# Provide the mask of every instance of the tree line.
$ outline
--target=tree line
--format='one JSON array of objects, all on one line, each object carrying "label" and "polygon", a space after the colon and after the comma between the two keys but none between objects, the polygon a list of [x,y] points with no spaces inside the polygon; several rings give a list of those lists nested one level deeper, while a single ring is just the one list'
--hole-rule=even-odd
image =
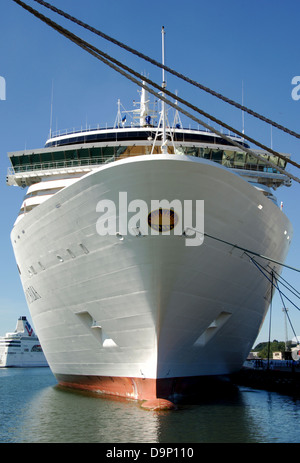
[{"label": "tree line", "polygon": [[[253,352],[258,352],[258,356],[261,358],[268,358],[268,353],[270,358],[274,357],[273,356],[273,352],[282,352],[282,353],[286,351],[285,342],[276,340],[271,341],[273,342],[262,342],[256,345],[252,351]],[[289,350],[291,342],[287,342],[287,350]]]}]

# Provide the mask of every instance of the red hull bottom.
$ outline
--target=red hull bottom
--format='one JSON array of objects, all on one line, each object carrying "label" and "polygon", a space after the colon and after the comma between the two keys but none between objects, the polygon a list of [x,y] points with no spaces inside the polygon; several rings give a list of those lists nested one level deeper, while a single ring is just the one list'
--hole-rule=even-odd
[{"label": "red hull bottom", "polygon": [[174,407],[173,401],[175,397],[200,396],[206,391],[212,391],[212,386],[217,384],[220,389],[220,378],[215,378],[202,376],[198,377],[160,378],[156,379],[146,378],[116,377],[92,376],[69,375],[55,374],[60,385],[69,388],[101,393],[107,395],[142,401],[146,401],[141,405],[145,408],[154,409],[169,409]]}]

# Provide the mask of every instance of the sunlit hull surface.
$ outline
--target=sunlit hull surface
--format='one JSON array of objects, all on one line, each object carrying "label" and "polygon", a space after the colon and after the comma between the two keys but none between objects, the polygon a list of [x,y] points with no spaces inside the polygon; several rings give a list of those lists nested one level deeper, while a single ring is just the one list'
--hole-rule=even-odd
[{"label": "sunlit hull surface", "polygon": [[[24,289],[34,324],[50,367],[61,384],[136,399],[171,398],[174,394],[185,393],[202,378],[230,374],[240,369],[256,338],[270,302],[271,285],[244,251],[212,238],[217,238],[283,262],[288,249],[291,226],[283,212],[271,201],[239,176],[216,164],[202,159],[176,155],[138,156],[104,165],[61,191],[29,213],[16,224],[12,232],[12,241]],[[183,205],[185,200],[204,200],[204,231],[206,235],[202,244],[189,246],[182,219],[180,232],[151,234],[150,226],[141,223],[139,229],[120,234],[116,233],[100,236],[96,226],[101,215],[97,206],[102,199],[114,201],[118,218],[120,192],[126,192],[128,204],[135,199],[143,200],[151,213],[151,200],[179,200]],[[259,263],[280,273],[280,265],[255,257]],[[135,214],[128,212],[128,219]]]}]

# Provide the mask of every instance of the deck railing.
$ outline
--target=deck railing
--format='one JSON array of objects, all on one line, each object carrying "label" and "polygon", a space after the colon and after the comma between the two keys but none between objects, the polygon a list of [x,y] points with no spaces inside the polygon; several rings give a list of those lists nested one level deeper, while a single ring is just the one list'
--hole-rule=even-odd
[{"label": "deck railing", "polygon": [[8,175],[13,175],[18,173],[22,173],[31,172],[42,170],[50,170],[66,168],[79,167],[90,167],[88,166],[94,167],[100,165],[104,163],[113,161],[116,157],[108,158],[98,157],[100,158],[92,158],[94,159],[87,158],[70,160],[58,161],[47,161],[42,163],[26,164],[13,167],[14,166],[8,167]]},{"label": "deck railing", "polygon": [[[122,155],[123,156],[114,155],[110,157],[105,157],[85,158],[68,160],[48,161],[41,162],[8,167],[8,175],[14,175],[20,173],[26,173],[38,171],[54,170],[61,169],[81,167],[87,167],[94,168],[103,164],[109,163],[124,157],[130,157],[130,154],[126,154],[126,156]],[[280,177],[281,176],[280,172],[273,168],[266,165],[258,164],[247,164],[231,165],[224,159],[222,160],[213,160],[213,162],[238,171],[242,170],[246,170],[248,171],[272,174],[276,174]]]}]

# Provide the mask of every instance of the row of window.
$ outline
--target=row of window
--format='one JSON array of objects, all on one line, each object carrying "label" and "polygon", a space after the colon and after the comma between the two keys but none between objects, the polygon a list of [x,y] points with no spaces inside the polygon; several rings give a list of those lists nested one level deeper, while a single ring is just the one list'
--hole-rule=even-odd
[{"label": "row of window", "polygon": [[72,162],[81,161],[92,164],[101,163],[113,156],[119,156],[122,152],[126,150],[126,146],[106,146],[101,147],[93,147],[81,149],[73,149],[58,151],[45,151],[35,152],[18,156],[12,156],[10,159],[15,171],[23,166],[31,166],[34,168],[39,165],[45,165],[50,167],[56,163],[62,162],[61,166],[66,166],[65,162],[69,162],[69,164],[73,166]]},{"label": "row of window", "polygon": [[202,158],[217,162],[227,167],[250,170],[273,171],[264,160],[269,161],[283,169],[286,165],[286,161],[274,155],[258,152],[256,153],[263,159],[259,159],[255,156],[241,151],[227,150],[198,147],[185,147],[181,146],[176,149],[176,154],[183,154]]},{"label": "row of window", "polygon": [[37,196],[52,195],[56,193],[61,190],[61,187],[56,187],[58,188],[53,188],[49,189],[39,190],[28,193],[25,195],[24,200],[29,198]]},{"label": "row of window", "polygon": [[[156,129],[155,130],[135,131],[129,131],[123,130],[114,132],[112,131],[106,131],[95,133],[88,135],[83,135],[79,133],[77,136],[72,135],[46,143],[45,147],[54,147],[59,146],[97,142],[109,142],[146,140],[150,137],[155,137]],[[212,133],[200,133],[197,131],[194,132],[172,131],[172,137],[175,142],[180,142],[209,143],[213,144],[220,143],[224,145],[230,145],[231,143],[224,139],[220,139],[220,137]],[[239,142],[247,146],[241,139]]]},{"label": "row of window", "polygon": [[[41,346],[39,345],[34,345],[31,349],[30,351],[29,348],[24,348],[23,352],[35,352],[43,352]],[[17,354],[23,353],[21,352],[14,352],[8,351],[7,354],[14,354],[19,353]]]},{"label": "row of window", "polygon": [[[15,172],[19,172],[31,170],[61,168],[59,167],[92,166],[134,155],[142,155],[151,153],[151,145],[142,146],[134,145],[129,146],[116,146],[94,147],[83,149],[77,149],[55,152],[43,152],[20,156],[15,156],[11,157],[11,161],[14,168]],[[175,154],[183,154],[191,156],[199,157],[217,162],[227,167],[245,169],[265,170],[270,168],[265,162],[250,154],[236,150],[178,145],[175,148]],[[274,155],[258,152],[261,157],[285,169],[286,161]],[[174,147],[170,144],[168,150],[170,154],[174,153]],[[153,152],[155,154],[160,152],[160,147],[156,146]]]}]

